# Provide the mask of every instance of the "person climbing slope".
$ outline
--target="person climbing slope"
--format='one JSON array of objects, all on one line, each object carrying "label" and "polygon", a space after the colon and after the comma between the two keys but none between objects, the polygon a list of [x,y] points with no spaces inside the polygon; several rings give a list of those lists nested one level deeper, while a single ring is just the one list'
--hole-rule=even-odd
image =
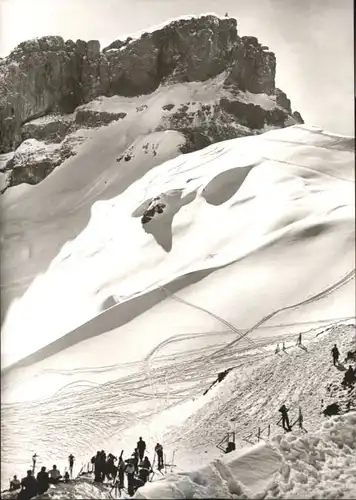
[{"label": "person climbing slope", "polygon": [[340,353],[338,349],[336,344],[334,344],[334,346],[331,351],[333,359],[333,363],[335,367],[339,359]]},{"label": "person climbing slope", "polygon": [[290,426],[288,414],[288,410],[284,404],[280,407],[279,411],[281,412],[282,416],[282,425],[285,430],[289,432],[290,431],[293,429]]}]

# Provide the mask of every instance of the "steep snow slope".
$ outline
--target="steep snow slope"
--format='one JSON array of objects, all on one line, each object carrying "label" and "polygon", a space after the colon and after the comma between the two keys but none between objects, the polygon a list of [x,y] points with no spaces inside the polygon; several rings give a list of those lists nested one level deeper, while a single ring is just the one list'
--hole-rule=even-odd
[{"label": "steep snow slope", "polygon": [[[236,117],[221,109],[220,100],[257,104],[265,110],[278,110],[275,96],[270,96],[232,91],[224,87],[224,74],[205,82],[163,85],[151,94],[131,98],[116,96],[109,98],[102,97],[80,107],[67,119],[72,120],[75,131],[65,136],[61,143],[46,143],[63,124],[64,117],[56,115],[43,117],[28,123],[33,138],[23,142],[16,152],[0,156],[1,184],[5,186],[9,175],[23,182],[29,182],[29,178],[38,176],[36,172],[40,165],[48,169],[48,164],[62,162],[63,151],[76,151],[77,155],[68,159],[50,175],[49,179],[36,186],[21,185],[10,189],[0,199],[3,216],[3,228],[1,236],[1,272],[2,276],[1,293],[3,318],[12,299],[23,294],[37,275],[44,273],[63,245],[77,236],[89,222],[92,204],[99,200],[107,200],[119,194],[153,167],[179,155],[183,150],[202,147],[212,133],[211,141],[215,142],[221,138],[249,135],[257,132],[237,123]],[[197,137],[190,139],[185,130],[196,130]],[[17,166],[9,173],[5,167],[11,161]],[[199,129],[206,141],[199,145]]]},{"label": "steep snow slope", "polygon": [[[5,261],[16,265],[28,272],[39,272],[41,264],[56,247],[59,251],[47,270],[43,269],[22,297],[12,305],[4,325],[2,343],[3,367],[58,339],[62,339],[36,356],[32,361],[54,354],[62,369],[99,366],[141,361],[158,345],[177,335],[221,330],[221,323],[204,312],[172,301],[162,287],[179,292],[180,298],[205,308],[242,329],[248,329],[272,312],[277,314],[266,325],[321,320],[354,314],[354,181],[352,140],[302,126],[295,126],[252,137],[246,137],[215,144],[198,152],[178,157],[149,170],[141,161],[128,163],[118,170],[101,163],[102,177],[97,177],[98,164],[104,144],[114,153],[115,147],[109,140],[117,135],[115,128],[99,132],[81,158],[80,175],[67,165],[35,187],[18,196],[10,192],[4,202],[9,232],[14,231],[20,240],[11,239]],[[84,223],[84,215],[77,208],[89,204],[102,191],[105,180],[121,194],[109,200],[93,203],[89,223],[77,237],[59,249],[58,244],[69,231]],[[143,225],[140,218],[156,196],[165,204],[164,212]],[[191,340],[190,349],[206,345],[206,339]],[[92,183],[90,190],[81,183],[85,171]],[[30,328],[31,342],[20,341]],[[26,238],[16,228],[17,224],[24,230]],[[99,143],[105,137],[106,141],[98,150]],[[314,306],[308,300],[318,300]]]},{"label": "steep snow slope", "polygon": [[[141,489],[136,496],[140,498],[192,498],[193,493],[203,497],[228,497],[232,493],[258,499],[263,493],[274,498],[312,498],[337,497],[352,498],[355,492],[355,413],[336,419],[331,426],[320,411],[336,400],[343,411],[356,409],[356,393],[342,388],[340,384],[343,377],[342,364],[337,368],[332,366],[329,351],[336,340],[343,357],[345,353],[356,346],[355,326],[338,325],[325,330],[313,330],[303,335],[303,349],[295,346],[296,335],[288,341],[288,328],[283,329],[287,353],[274,354],[273,349],[238,352],[235,348],[225,356],[212,358],[212,370],[208,359],[176,359],[175,371],[167,359],[161,358],[152,373],[152,383],[157,390],[151,394],[147,390],[150,373],[123,376],[118,380],[81,394],[69,393],[40,404],[4,405],[2,417],[2,485],[7,476],[24,468],[32,450],[40,454],[40,464],[48,464],[54,457],[62,470],[66,465],[66,457],[70,448],[76,451],[78,472],[82,460],[86,461],[98,447],[118,452],[123,448],[126,455],[136,442],[138,435],[145,435],[150,459],[156,441],[164,442],[166,457],[170,464],[173,451],[178,474]],[[284,435],[277,425],[279,407],[284,400],[290,409],[291,423],[296,419],[299,405],[303,411],[305,432],[294,427],[292,435]],[[221,462],[222,454],[215,446],[227,433],[236,431],[237,452],[228,456]],[[203,397],[202,392],[221,369],[228,366],[236,367],[224,380]],[[100,494],[79,482],[70,487],[71,498],[84,492],[90,498]],[[267,440],[267,424],[272,425],[269,443],[249,448],[257,439],[257,428],[261,427],[261,439]],[[61,436],[60,440],[53,439],[53,427]],[[183,382],[187,377],[190,381],[189,387]],[[62,493],[53,490],[54,498]],[[30,417],[32,424],[30,428],[26,425]]]},{"label": "steep snow slope", "polygon": [[[172,449],[158,414],[170,410],[171,423],[182,427],[187,417],[197,421],[185,431],[190,438],[201,417],[211,437],[210,450],[213,446],[212,426],[199,409],[207,399],[191,400],[202,394],[220,370],[240,363],[247,378],[253,368],[248,350],[261,354],[252,360],[274,379],[274,364],[263,366],[262,359],[273,354],[273,345],[301,331],[354,316],[354,182],[352,140],[300,126],[220,143],[195,153],[181,156],[142,173],[142,162],[126,162],[125,174],[108,167],[117,152],[112,141],[117,135],[112,127],[99,131],[76,165],[81,172],[62,167],[35,188],[16,188],[3,195],[7,204],[8,229],[19,242],[10,249],[20,270],[21,257],[44,271],[11,309],[2,333],[2,354],[6,365],[53,341],[58,340],[2,376],[3,470],[20,473],[27,468],[28,458],[36,451],[47,466],[54,457],[62,469],[71,448],[80,462],[101,447],[129,448],[145,428],[151,448],[162,436]],[[47,270],[45,262],[69,231],[75,232],[85,221],[85,214],[73,214],[78,204],[89,205],[102,188],[95,182],[99,165],[111,188],[121,192],[116,197],[93,204],[89,224],[77,237],[62,247]],[[141,219],[148,207],[159,201],[165,205],[163,212],[142,226]],[[260,402],[246,399],[251,412],[263,403],[266,396],[258,395]],[[201,434],[196,433],[194,445],[200,458],[203,451]],[[214,432],[226,432],[225,412]],[[82,185],[85,168],[91,192]],[[191,467],[187,456],[181,453],[179,462]],[[109,150],[104,153],[97,147],[102,139]],[[62,439],[53,442],[53,425]],[[23,239],[25,233],[31,243],[31,254]],[[247,393],[255,388],[244,382]],[[288,367],[281,365],[280,374]]]}]

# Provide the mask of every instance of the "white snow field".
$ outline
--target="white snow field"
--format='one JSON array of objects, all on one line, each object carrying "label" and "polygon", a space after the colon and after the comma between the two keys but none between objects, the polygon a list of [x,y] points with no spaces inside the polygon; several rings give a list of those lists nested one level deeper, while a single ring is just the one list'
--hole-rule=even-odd
[{"label": "white snow field", "polygon": [[[214,144],[202,150],[165,161],[164,153],[117,163],[118,123],[97,129],[77,153],[37,186],[10,188],[2,197],[5,278],[14,277],[3,285],[10,288],[29,281],[28,289],[10,305],[2,330],[2,365],[9,368],[2,375],[2,486],[14,472],[22,475],[35,451],[44,465],[56,463],[63,469],[69,452],[75,452],[78,467],[98,450],[131,450],[139,435],[143,435],[151,451],[156,441],[162,441],[169,456],[175,451],[176,472],[186,473],[145,487],[137,495],[148,498],[161,498],[163,494],[177,498],[233,495],[260,498],[261,491],[272,497],[337,497],[339,490],[349,499],[355,492],[354,413],[337,418],[322,428],[321,399],[326,397],[328,383],[340,384],[343,374],[330,363],[330,349],[335,341],[344,355],[355,343],[355,327],[345,324],[355,319],[355,232],[353,139],[337,136],[316,128],[296,126]],[[251,443],[259,425],[275,424],[281,402],[303,408],[306,430],[278,437],[279,429],[272,429],[270,444],[226,456],[222,463],[216,461],[221,455],[215,446],[228,431],[235,430],[239,447]],[[161,132],[158,138],[169,156],[182,138],[173,132]],[[141,217],[156,196],[167,206],[144,226]],[[219,371],[237,366],[220,385],[202,396]],[[297,334],[303,330],[307,351],[294,347]],[[287,353],[273,354],[276,343],[286,342]],[[338,394],[338,398],[354,398],[354,394]]]}]

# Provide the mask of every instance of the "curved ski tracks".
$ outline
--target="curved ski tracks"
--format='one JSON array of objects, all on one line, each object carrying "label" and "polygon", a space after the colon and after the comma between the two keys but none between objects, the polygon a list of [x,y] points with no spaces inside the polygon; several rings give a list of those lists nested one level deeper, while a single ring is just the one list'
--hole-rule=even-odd
[{"label": "curved ski tracks", "polygon": [[[159,288],[166,292],[171,298],[203,312],[213,317],[226,326],[232,331],[238,335],[238,338],[228,344],[221,349],[217,350],[208,357],[213,357],[225,351],[245,337],[273,317],[282,312],[303,306],[322,299],[343,286],[355,277],[355,268],[354,268],[335,283],[318,293],[298,303],[287,306],[276,310],[265,316],[249,329],[243,332],[238,329],[233,325],[223,318],[202,307],[187,301],[179,297],[161,285]],[[176,339],[177,335],[166,340],[159,344],[146,356],[145,361],[147,362],[162,348]],[[267,351],[261,347],[255,342],[247,337],[246,339],[252,346],[254,348],[261,350],[266,353]],[[189,334],[180,337],[182,340],[191,338]]]}]

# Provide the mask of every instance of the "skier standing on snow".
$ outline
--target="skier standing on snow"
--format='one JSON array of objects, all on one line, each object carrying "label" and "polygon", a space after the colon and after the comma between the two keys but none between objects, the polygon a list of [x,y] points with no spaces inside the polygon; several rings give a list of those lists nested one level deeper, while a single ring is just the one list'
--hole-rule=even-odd
[{"label": "skier standing on snow", "polygon": [[302,345],[302,334],[301,332],[298,336],[297,344],[295,345],[300,346]]},{"label": "skier standing on snow", "polygon": [[42,468],[41,466],[41,471],[37,474],[38,490],[38,494],[40,495],[46,492],[49,488],[49,476],[45,466],[43,466]]},{"label": "skier standing on snow", "polygon": [[136,474],[138,471],[139,453],[138,449],[136,447],[132,455],[133,459],[132,460],[135,470]]},{"label": "skier standing on snow", "polygon": [[118,468],[119,485],[122,489],[124,486],[124,479],[125,467],[125,463],[121,456],[119,457]]},{"label": "skier standing on snow", "polygon": [[333,359],[333,363],[335,367],[336,365],[337,362],[338,364],[338,358],[339,360],[340,353],[338,349],[336,344],[334,344],[334,346],[331,351]]},{"label": "skier standing on snow", "polygon": [[139,437],[139,441],[137,443],[137,448],[139,456],[140,461],[144,460],[143,459],[146,448],[146,444],[145,441],[142,440],[142,437]]},{"label": "skier standing on snow", "polygon": [[17,475],[14,475],[12,480],[10,482],[10,491],[14,491],[20,489],[21,487],[21,483],[19,479],[18,480]]},{"label": "skier standing on snow", "polygon": [[71,478],[73,478],[73,469],[75,457],[71,454],[70,454],[68,458],[69,464],[69,470]]},{"label": "skier standing on snow", "polygon": [[158,470],[164,469],[162,468],[164,467],[163,460],[163,447],[161,444],[157,443],[155,447],[155,452],[157,453],[158,465]]},{"label": "skier standing on snow", "polygon": [[52,484],[58,484],[59,481],[62,477],[59,470],[58,470],[56,465],[53,465],[53,467],[49,472],[49,482]]},{"label": "skier standing on snow", "polygon": [[149,475],[151,471],[151,464],[147,456],[144,459],[142,466],[140,469],[139,474],[140,479],[142,480],[144,484],[146,483],[149,477]]},{"label": "skier standing on snow", "polygon": [[38,485],[37,481],[33,475],[32,470],[28,470],[27,472],[27,476],[21,480],[21,488],[22,488],[18,496],[18,500],[27,500],[37,495],[38,491]]},{"label": "skier standing on snow", "polygon": [[35,472],[36,464],[37,454],[35,453],[32,457],[32,463],[33,467],[32,471],[33,469],[33,475]]},{"label": "skier standing on snow", "polygon": [[126,466],[125,471],[127,475],[128,485],[128,492],[131,497],[134,493],[134,489],[135,481],[134,479],[135,467],[133,463],[128,463]]},{"label": "skier standing on snow", "polygon": [[102,480],[102,475],[104,467],[103,466],[102,456],[100,451],[97,451],[97,453],[95,457],[94,468],[95,479],[93,480],[96,482],[101,482]]},{"label": "skier standing on snow", "polygon": [[282,424],[283,428],[287,431],[291,431],[292,430],[290,426],[288,414],[288,411],[285,405],[283,404],[279,410],[281,412],[282,416]]}]

